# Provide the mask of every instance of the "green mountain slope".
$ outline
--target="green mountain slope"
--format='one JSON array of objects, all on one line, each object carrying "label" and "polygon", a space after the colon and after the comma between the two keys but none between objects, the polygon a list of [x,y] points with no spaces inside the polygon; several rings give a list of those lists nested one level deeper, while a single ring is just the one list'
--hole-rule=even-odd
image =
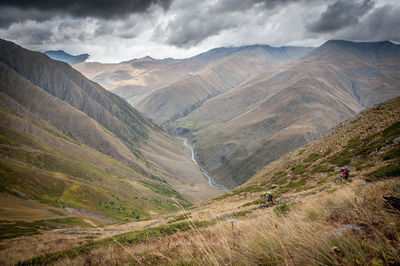
[{"label": "green mountain slope", "polygon": [[107,222],[126,219],[147,218],[156,213],[178,210],[180,205],[188,206],[193,202],[199,202],[222,192],[209,188],[207,180],[190,160],[190,151],[185,148],[181,141],[170,136],[159,126],[136,110],[121,98],[107,91],[97,84],[89,80],[65,63],[52,60],[40,53],[30,51],[12,43],[0,39],[0,157],[1,185],[0,192],[1,204],[0,219],[12,220],[33,220],[63,216],[78,216],[102,222]]}]

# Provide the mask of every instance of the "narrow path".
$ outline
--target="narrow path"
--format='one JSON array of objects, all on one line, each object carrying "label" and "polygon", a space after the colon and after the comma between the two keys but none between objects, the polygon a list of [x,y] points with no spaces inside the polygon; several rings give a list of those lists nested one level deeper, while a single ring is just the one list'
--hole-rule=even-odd
[{"label": "narrow path", "polygon": [[210,186],[224,191],[227,192],[230,190],[222,185],[216,183],[213,178],[209,175],[207,171],[202,168],[198,163],[195,158],[195,154],[193,148],[189,145],[188,140],[188,138],[184,138],[184,145],[190,149],[192,154],[191,160],[198,166],[203,173],[208,179],[209,183]]}]

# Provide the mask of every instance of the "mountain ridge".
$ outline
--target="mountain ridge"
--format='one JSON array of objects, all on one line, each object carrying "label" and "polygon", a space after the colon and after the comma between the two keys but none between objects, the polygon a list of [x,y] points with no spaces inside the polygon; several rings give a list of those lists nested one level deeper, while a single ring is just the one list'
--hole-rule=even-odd
[{"label": "mountain ridge", "polygon": [[85,61],[89,58],[89,54],[85,53],[86,54],[75,55],[75,56],[65,52],[66,51],[60,50],[50,50],[43,53],[45,54],[51,58],[55,60],[62,61],[67,63],[71,65],[80,63]]}]

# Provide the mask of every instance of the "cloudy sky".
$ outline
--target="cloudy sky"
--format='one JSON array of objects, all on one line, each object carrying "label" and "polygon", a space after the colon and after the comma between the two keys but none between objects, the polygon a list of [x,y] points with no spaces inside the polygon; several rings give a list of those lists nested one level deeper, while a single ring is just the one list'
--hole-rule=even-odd
[{"label": "cloudy sky", "polygon": [[179,58],[189,57],[212,48],[223,46],[236,46],[253,44],[318,46],[328,39],[342,39],[358,41],[370,41],[389,40],[400,44],[400,0],[209,0],[205,1],[193,0],[24,0],[0,0],[0,37],[17,43],[29,49],[41,51],[62,49],[71,54],[90,53],[89,61],[110,62],[118,62],[149,55],[155,58],[164,58],[168,57]]}]

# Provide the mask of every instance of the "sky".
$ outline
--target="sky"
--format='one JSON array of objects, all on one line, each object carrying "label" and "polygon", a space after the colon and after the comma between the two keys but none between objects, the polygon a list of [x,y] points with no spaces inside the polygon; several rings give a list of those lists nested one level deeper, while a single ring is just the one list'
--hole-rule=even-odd
[{"label": "sky", "polygon": [[356,41],[376,41],[389,40],[395,43],[400,43],[400,0],[204,0],[81,0],[0,0],[0,38],[9,40],[29,49],[43,52],[49,50],[63,50],[74,55],[85,53],[90,55],[89,61],[108,63],[115,63],[148,56],[155,58],[187,58],[216,47],[267,44],[273,46],[318,46],[331,39],[342,39]]}]

